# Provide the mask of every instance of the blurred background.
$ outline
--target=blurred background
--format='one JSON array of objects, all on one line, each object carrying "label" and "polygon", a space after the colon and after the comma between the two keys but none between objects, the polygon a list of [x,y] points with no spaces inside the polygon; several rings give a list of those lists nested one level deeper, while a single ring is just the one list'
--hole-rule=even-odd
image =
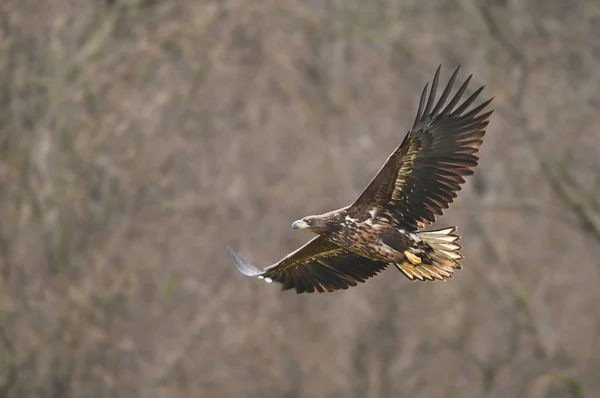
[{"label": "blurred background", "polygon": [[[523,0],[261,0],[193,1],[111,0],[2,0],[0,14],[0,397],[600,397],[600,5],[599,1]],[[464,247],[463,270],[449,283],[412,283],[393,269],[349,291],[331,294],[298,295],[237,274],[224,249],[229,244],[258,266],[268,266],[311,238],[311,234],[290,230],[293,219],[346,206],[356,198],[412,125],[421,90],[441,62],[443,83],[461,63],[460,82],[473,72],[471,92],[485,83],[483,98],[497,97],[478,167],[452,207],[434,227],[458,225]]]}]

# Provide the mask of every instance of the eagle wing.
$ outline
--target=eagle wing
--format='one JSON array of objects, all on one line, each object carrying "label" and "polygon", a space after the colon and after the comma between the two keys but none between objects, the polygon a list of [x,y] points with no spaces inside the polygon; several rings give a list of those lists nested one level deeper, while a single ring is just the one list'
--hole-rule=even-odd
[{"label": "eagle wing", "polygon": [[446,104],[460,68],[460,65],[455,71],[439,99],[434,105],[439,80],[440,66],[436,71],[429,94],[427,95],[428,84],[424,86],[413,128],[408,133],[399,147],[391,154],[382,168],[355,202],[351,205],[349,210],[363,214],[375,207],[382,207],[389,211],[400,225],[413,229],[421,228],[434,222],[436,215],[441,215],[454,199],[465,181],[463,177],[473,174],[472,168],[478,164],[477,152],[482,143],[489,117],[493,111],[481,113],[492,100],[492,98],[473,108],[469,108],[485,87],[481,87],[460,104],[459,104],[473,75],[469,76],[450,101]]},{"label": "eagle wing", "polygon": [[356,254],[351,253],[319,236],[317,236],[302,247],[291,253],[278,262],[262,270],[257,268],[250,264],[237,253],[228,247],[230,258],[236,267],[242,274],[259,278],[269,282],[275,281],[282,284],[282,290],[295,289],[297,293],[330,292],[354,286],[374,276],[386,268],[388,264],[368,259]]}]

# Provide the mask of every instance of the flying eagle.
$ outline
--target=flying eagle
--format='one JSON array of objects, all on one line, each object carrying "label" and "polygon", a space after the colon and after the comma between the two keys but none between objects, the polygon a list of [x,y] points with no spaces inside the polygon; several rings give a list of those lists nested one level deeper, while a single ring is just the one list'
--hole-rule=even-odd
[{"label": "flying eagle", "polygon": [[274,281],[282,284],[282,290],[295,289],[297,293],[330,292],[354,286],[374,276],[392,264],[411,280],[428,281],[449,279],[461,267],[459,262],[462,258],[455,227],[426,231],[419,230],[433,223],[453,201],[465,180],[463,176],[473,175],[473,169],[478,163],[477,153],[482,143],[489,117],[493,111],[482,112],[493,98],[471,108],[484,87],[480,88],[461,102],[472,76],[468,77],[448,102],[460,65],[452,75],[439,99],[435,101],[439,80],[440,66],[436,71],[428,94],[428,82],[423,89],[413,127],[355,202],[346,207],[320,215],[308,216],[294,222],[291,228],[310,230],[318,235],[303,246],[276,263],[262,270],[253,266],[228,246],[229,254],[235,266],[242,274],[259,278],[269,283]]}]

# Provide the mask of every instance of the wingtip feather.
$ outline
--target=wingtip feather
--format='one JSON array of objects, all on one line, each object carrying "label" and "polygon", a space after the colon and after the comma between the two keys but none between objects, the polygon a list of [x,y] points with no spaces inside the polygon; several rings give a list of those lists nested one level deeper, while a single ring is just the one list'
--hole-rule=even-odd
[{"label": "wingtip feather", "polygon": [[413,127],[414,128],[424,115],[424,110],[427,97],[427,93],[429,85],[427,82],[422,92],[418,108],[416,117],[414,122]]},{"label": "wingtip feather", "polygon": [[261,275],[264,272],[250,264],[240,255],[228,246],[226,246],[230,258],[237,270],[244,275],[256,277]]},{"label": "wingtip feather", "polygon": [[425,117],[430,115],[435,99],[439,82],[439,78],[441,69],[441,64],[437,69],[434,76],[429,94],[425,108],[421,117]]},{"label": "wingtip feather", "polygon": [[440,110],[444,105],[451,91],[458,73],[461,66],[460,67],[460,63],[451,76],[443,92],[434,108],[431,112],[432,115],[437,115]]}]

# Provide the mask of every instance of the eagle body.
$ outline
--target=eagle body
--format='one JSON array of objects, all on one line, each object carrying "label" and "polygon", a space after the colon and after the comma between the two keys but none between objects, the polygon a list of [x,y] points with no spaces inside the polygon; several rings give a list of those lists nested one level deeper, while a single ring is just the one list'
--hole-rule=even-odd
[{"label": "eagle body", "polygon": [[228,246],[230,258],[238,270],[245,275],[282,284],[282,290],[295,289],[297,293],[328,292],[344,289],[365,281],[392,265],[411,280],[430,281],[450,279],[461,266],[459,262],[462,258],[455,227],[424,231],[425,227],[433,223],[454,200],[465,181],[464,177],[473,174],[473,169],[478,163],[477,153],[482,143],[492,111],[483,112],[492,100],[487,100],[476,106],[471,106],[482,92],[483,86],[464,99],[471,76],[450,97],[459,69],[455,70],[441,95],[436,100],[440,71],[438,67],[434,76],[429,93],[427,83],[422,93],[413,127],[358,198],[349,206],[320,215],[308,216],[294,222],[291,228],[309,230],[318,235],[300,248],[265,269],[256,268]]},{"label": "eagle body", "polygon": [[354,215],[346,209],[335,212],[328,216],[327,226],[321,234],[327,241],[339,246],[353,253],[386,263],[393,263],[405,261],[406,257],[405,251],[415,254],[425,252],[428,248],[417,235],[406,231],[399,226],[394,224],[392,216],[375,208],[362,215]]}]

